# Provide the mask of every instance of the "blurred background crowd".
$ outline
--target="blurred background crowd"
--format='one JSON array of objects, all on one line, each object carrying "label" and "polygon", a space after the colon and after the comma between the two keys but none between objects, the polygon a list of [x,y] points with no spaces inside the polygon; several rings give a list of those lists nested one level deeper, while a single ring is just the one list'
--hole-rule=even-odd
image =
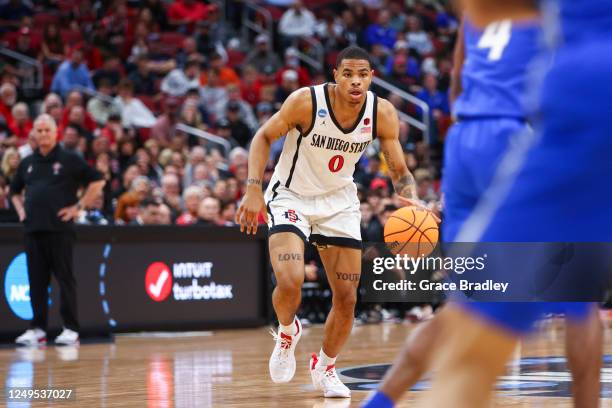
[{"label": "blurred background crowd", "polygon": [[[431,131],[427,140],[419,130],[402,121],[401,138],[409,168],[414,172],[422,199],[437,206],[439,199],[440,149],[449,120],[448,89],[452,64],[451,53],[458,22],[444,3],[428,1],[353,1],[317,0],[303,4],[299,1],[258,3],[273,17],[272,37],[265,33],[244,36],[241,30],[244,13],[252,13],[242,2],[210,3],[194,0],[91,1],[61,0],[33,1],[11,0],[0,2],[1,41],[6,48],[39,62],[43,70],[39,74],[31,63],[0,53],[0,117],[2,220],[15,220],[5,189],[20,162],[36,145],[30,135],[33,119],[41,112],[52,114],[58,125],[58,135],[63,146],[83,156],[104,174],[108,183],[94,210],[82,215],[80,222],[92,224],[189,224],[232,225],[235,207],[244,189],[248,145],[257,128],[277,110],[289,93],[300,87],[332,80],[331,74],[337,52],[348,45],[357,44],[371,51],[376,75],[430,105]],[[385,208],[393,206],[392,185],[375,144],[365,154],[354,176],[362,195],[365,234],[377,234]],[[399,110],[415,117],[424,114],[394,93],[375,88],[379,95],[390,99]],[[324,49],[323,67],[318,70],[298,57],[312,54],[314,41]],[[283,144],[282,138],[273,148],[266,176],[270,175]],[[225,142],[202,138],[197,130],[223,138]]]},{"label": "blurred background crowd", "polygon": [[[407,164],[417,180],[419,197],[433,208],[440,210],[440,166],[444,137],[450,122],[448,91],[452,66],[452,49],[459,23],[445,0],[275,0],[254,2],[181,0],[1,0],[0,5],[0,211],[0,222],[18,221],[6,192],[20,161],[37,147],[31,133],[33,118],[47,112],[57,121],[60,144],[80,155],[102,172],[108,183],[93,208],[80,214],[79,223],[97,225],[193,224],[231,226],[245,186],[249,142],[260,125],[276,112],[289,94],[300,87],[331,81],[336,54],[347,45],[360,45],[371,52],[376,76],[393,87],[372,87],[378,95],[389,99],[401,113],[420,120],[429,119],[429,132],[401,121],[400,136]],[[384,160],[376,143],[370,146],[356,168],[355,178],[361,199],[363,241],[381,242],[384,220],[398,206]],[[265,177],[269,180],[283,145],[283,138],[273,145]],[[402,98],[402,91],[422,100],[429,108],[428,112]],[[307,270],[307,280],[316,280],[317,268]],[[245,20],[261,29],[245,29]]]}]

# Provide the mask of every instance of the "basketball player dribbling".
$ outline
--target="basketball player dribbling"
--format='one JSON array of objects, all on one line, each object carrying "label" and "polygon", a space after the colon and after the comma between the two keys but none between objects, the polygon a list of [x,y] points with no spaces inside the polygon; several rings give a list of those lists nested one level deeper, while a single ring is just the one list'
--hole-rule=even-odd
[{"label": "basketball player dribbling", "polygon": [[[339,53],[333,74],[335,82],[299,89],[289,96],[279,111],[262,126],[253,138],[249,153],[247,190],[236,216],[236,221],[247,234],[256,233],[258,214],[263,213],[269,228],[269,252],[277,284],[273,294],[273,304],[280,326],[275,338],[276,343],[269,361],[270,376],[274,383],[287,383],[293,378],[296,367],[294,352],[303,330],[296,314],[301,301],[301,287],[304,280],[304,248],[307,240],[317,246],[333,294],[332,307],[325,324],[323,344],[318,355],[313,353],[309,366],[314,387],[326,397],[350,397],[350,391],[339,379],[335,370],[336,359],[349,336],[353,323],[356,294],[361,272],[360,204],[353,178],[354,169],[363,152],[374,138],[379,138],[381,150],[386,160],[396,193],[405,204],[419,206],[413,177],[407,169],[399,139],[399,125],[397,113],[391,104],[368,90],[373,74],[368,53],[359,47],[348,47]],[[287,135],[280,158],[264,197],[262,180],[272,141]]]}]

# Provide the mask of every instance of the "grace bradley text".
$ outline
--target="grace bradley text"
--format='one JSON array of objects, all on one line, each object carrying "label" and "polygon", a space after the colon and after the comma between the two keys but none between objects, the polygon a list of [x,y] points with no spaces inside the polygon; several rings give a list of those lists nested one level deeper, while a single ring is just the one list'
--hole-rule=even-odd
[{"label": "grace bradley text", "polygon": [[509,282],[497,282],[490,279],[481,282],[474,282],[467,280],[459,280],[459,282],[435,282],[427,280],[422,280],[417,282],[406,280],[402,280],[394,282],[385,282],[382,280],[373,280],[373,286],[374,290],[379,291],[464,291],[477,291],[488,292],[492,291],[505,293],[509,286]]}]

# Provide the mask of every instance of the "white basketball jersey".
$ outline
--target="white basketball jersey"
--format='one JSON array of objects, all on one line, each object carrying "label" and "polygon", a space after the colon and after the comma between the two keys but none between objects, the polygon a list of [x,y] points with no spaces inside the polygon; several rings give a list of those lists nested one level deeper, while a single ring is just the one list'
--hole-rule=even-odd
[{"label": "white basketball jersey", "polygon": [[365,149],[376,136],[377,96],[369,90],[366,95],[366,100],[351,129],[341,129],[332,111],[327,83],[310,87],[313,106],[311,128],[303,132],[293,128],[286,136],[281,154],[273,176],[274,183],[278,182],[286,188],[302,196],[313,196],[326,194],[344,187],[353,182],[355,167]]}]

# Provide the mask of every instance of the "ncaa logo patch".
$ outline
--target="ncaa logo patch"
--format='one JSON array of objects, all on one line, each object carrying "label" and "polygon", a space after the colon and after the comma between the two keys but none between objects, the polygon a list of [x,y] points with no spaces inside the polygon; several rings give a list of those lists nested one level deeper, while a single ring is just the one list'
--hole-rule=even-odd
[{"label": "ncaa logo patch", "polygon": [[[21,252],[14,257],[7,268],[4,279],[4,292],[6,301],[11,311],[19,318],[23,320],[31,320],[33,317],[33,312],[30,300],[30,288],[28,275],[27,260],[25,252]],[[52,303],[51,296],[51,284],[48,288],[49,297],[48,302],[49,307]]]},{"label": "ncaa logo patch", "polygon": [[289,221],[294,223],[300,220],[300,219],[296,213],[295,210],[289,210],[284,213],[284,217]]},{"label": "ncaa logo patch", "polygon": [[[551,356],[553,357],[527,357],[511,363],[512,370],[506,375],[499,377],[496,386],[497,394],[504,396],[541,397],[571,397],[571,376],[565,357]],[[381,364],[377,365],[367,365],[345,368],[337,371],[343,377],[343,381],[349,389],[368,392],[377,389],[383,377],[389,368],[391,364]],[[603,359],[603,367],[601,373],[601,398],[612,398],[612,355],[605,355]],[[410,391],[423,391],[429,389],[432,384],[427,380],[420,380]]]},{"label": "ncaa logo patch", "polygon": [[321,118],[325,118],[323,117],[327,116],[327,111],[324,109],[320,109],[317,114]]},{"label": "ncaa logo patch", "polygon": [[31,320],[33,317],[33,312],[30,301],[29,284],[26,253],[21,252],[10,263],[6,272],[4,286],[6,300],[12,312],[19,318],[25,320]]}]

